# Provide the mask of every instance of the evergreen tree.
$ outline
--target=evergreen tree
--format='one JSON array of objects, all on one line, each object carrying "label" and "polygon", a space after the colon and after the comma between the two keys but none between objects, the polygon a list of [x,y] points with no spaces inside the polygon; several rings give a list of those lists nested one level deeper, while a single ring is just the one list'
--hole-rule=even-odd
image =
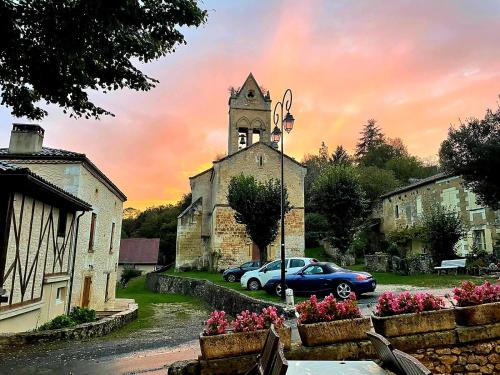
[{"label": "evergreen tree", "polygon": [[356,147],[355,157],[358,159],[362,158],[370,149],[376,147],[384,142],[384,135],[381,130],[376,124],[376,121],[373,119],[369,119],[366,125],[364,125],[359,141]]},{"label": "evergreen tree", "polygon": [[336,149],[331,158],[331,162],[336,165],[352,165],[352,161],[351,158],[347,152],[342,145],[338,145]]}]

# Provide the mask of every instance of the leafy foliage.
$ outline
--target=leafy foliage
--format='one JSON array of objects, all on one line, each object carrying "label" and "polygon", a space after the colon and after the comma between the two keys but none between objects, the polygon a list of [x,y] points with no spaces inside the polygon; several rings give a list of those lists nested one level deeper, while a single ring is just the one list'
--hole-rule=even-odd
[{"label": "leafy foliage", "polygon": [[448,259],[452,259],[456,257],[455,246],[458,241],[463,237],[465,231],[464,226],[459,214],[445,210],[441,205],[436,205],[428,211],[424,213],[422,224],[425,241],[433,257],[434,263],[439,263],[443,260]]},{"label": "leafy foliage", "polygon": [[66,315],[60,315],[58,316],[57,316],[49,322],[46,323],[42,325],[37,329],[41,331],[46,330],[57,329],[71,327],[77,325],[74,321],[70,316]]},{"label": "leafy foliage", "polygon": [[325,238],[326,234],[329,229],[329,225],[327,219],[322,215],[316,212],[307,212],[305,215],[305,238],[306,248],[319,246],[319,241]]},{"label": "leafy foliage", "polygon": [[439,155],[443,169],[455,175],[461,175],[465,181],[466,185],[477,195],[480,202],[495,209],[500,208],[500,169],[500,108],[495,112],[488,110],[482,120],[471,118],[457,129],[451,128],[448,134],[448,138],[442,143]]},{"label": "leafy foliage", "polygon": [[96,321],[96,311],[85,307],[81,307],[75,306],[69,315],[77,325],[80,324]]},{"label": "leafy foliage", "polygon": [[339,249],[340,253],[345,253],[351,244],[355,230],[364,214],[366,206],[365,195],[360,184],[358,175],[353,167],[333,165],[325,169],[314,183],[312,191],[312,199],[317,212],[321,213],[327,220],[330,226],[330,230],[328,236],[333,246]]},{"label": "leafy foliage", "polygon": [[[245,176],[242,174],[231,179],[228,190],[228,202],[231,208],[235,209],[235,219],[237,223],[245,225],[246,231],[252,240],[259,248],[261,265],[267,262],[267,247],[277,236],[281,212],[281,185],[279,181],[275,179],[271,179],[266,182],[259,182],[252,176]],[[287,191],[285,187],[284,192],[284,213],[289,212],[290,208]]]},{"label": "leafy foliage", "polygon": [[389,191],[393,190],[399,186],[399,181],[395,177],[393,172],[389,170],[379,168],[374,166],[363,167],[359,166],[357,170],[359,176],[359,180],[369,202],[374,202],[383,194]]},{"label": "leafy foliage", "polygon": [[123,286],[127,285],[130,280],[137,277],[141,276],[142,272],[142,271],[137,269],[131,268],[124,268],[121,274],[120,280],[120,284]]},{"label": "leafy foliage", "polygon": [[98,117],[112,113],[92,103],[88,96],[88,90],[100,90],[104,92],[125,88],[146,91],[150,90],[158,81],[144,74],[134,65],[133,61],[148,62],[175,51],[177,45],[186,43],[180,27],[199,26],[205,22],[207,13],[199,8],[195,0],[162,1],[158,0],[129,0],[121,1],[99,0],[24,0],[18,1],[0,0],[0,79],[2,104],[11,108],[14,116],[40,120],[48,113],[36,104],[40,101],[55,104],[70,112],[70,116]]},{"label": "leafy foliage", "polygon": [[331,159],[331,163],[338,165],[352,165],[353,162],[350,156],[347,152],[342,145],[338,145],[335,151],[332,155],[330,161]]},{"label": "leafy foliage", "polygon": [[173,262],[175,258],[177,222],[177,216],[186,208],[191,204],[191,194],[185,194],[177,204],[173,205],[164,205],[155,207],[151,207],[142,212],[134,209],[126,209],[127,213],[122,222],[122,238],[160,238],[160,247],[159,264],[168,264]]}]

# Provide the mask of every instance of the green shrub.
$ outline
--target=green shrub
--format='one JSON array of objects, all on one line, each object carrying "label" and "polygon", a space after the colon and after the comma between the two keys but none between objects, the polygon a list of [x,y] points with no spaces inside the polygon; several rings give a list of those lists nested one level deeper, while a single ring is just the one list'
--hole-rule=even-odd
[{"label": "green shrub", "polygon": [[96,314],[95,310],[87,308],[75,307],[71,313],[69,315],[72,320],[77,324],[81,324],[95,321],[96,319]]},{"label": "green shrub", "polygon": [[130,268],[125,268],[122,272],[121,276],[120,283],[124,286],[133,278],[141,276],[142,272],[141,270]]},{"label": "green shrub", "polygon": [[60,315],[58,316],[57,316],[49,322],[46,323],[39,327],[39,330],[47,330],[64,328],[71,327],[76,325],[75,321],[69,316],[67,315]]}]

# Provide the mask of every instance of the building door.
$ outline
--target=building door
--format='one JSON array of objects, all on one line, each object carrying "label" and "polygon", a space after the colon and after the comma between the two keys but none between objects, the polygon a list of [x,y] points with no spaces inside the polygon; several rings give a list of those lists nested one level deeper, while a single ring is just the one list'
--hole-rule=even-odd
[{"label": "building door", "polygon": [[90,302],[90,293],[91,289],[92,279],[90,276],[86,276],[84,279],[84,286],[82,300],[82,307],[88,307]]},{"label": "building door", "polygon": [[258,246],[254,243],[252,243],[252,260],[259,260],[260,258],[260,252]]}]

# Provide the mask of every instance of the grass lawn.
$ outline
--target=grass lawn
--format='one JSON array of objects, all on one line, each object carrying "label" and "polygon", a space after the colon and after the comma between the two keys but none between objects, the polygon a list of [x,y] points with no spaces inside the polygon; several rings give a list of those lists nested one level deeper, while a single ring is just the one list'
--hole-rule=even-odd
[{"label": "grass lawn", "polygon": [[171,294],[162,294],[152,292],[146,289],[145,284],[145,275],[137,278],[130,280],[126,288],[118,288],[116,291],[116,298],[133,298],[139,306],[138,319],[128,324],[116,333],[122,334],[131,331],[147,328],[153,325],[153,319],[154,311],[153,304],[168,303],[188,303],[196,307],[205,305],[196,298],[181,295]]},{"label": "grass lawn", "polygon": [[164,272],[165,274],[183,277],[189,277],[197,279],[202,279],[207,280],[227,288],[232,289],[239,292],[252,297],[263,300],[267,301],[276,302],[281,302],[278,296],[271,295],[263,290],[254,291],[250,291],[242,288],[239,281],[234,283],[226,282],[223,278],[221,273],[198,271],[181,272],[177,272],[172,268]]},{"label": "grass lawn", "polygon": [[[463,274],[453,275],[422,274],[420,275],[400,275],[388,272],[370,272],[377,280],[378,284],[382,285],[384,284],[389,285],[394,284],[409,285],[421,287],[452,288],[450,287],[458,286],[463,280],[470,280],[476,283],[481,283],[487,280],[493,280],[490,278],[477,277]],[[346,267],[352,270],[359,271],[363,271],[366,267],[362,264],[358,264],[352,266]]]}]

